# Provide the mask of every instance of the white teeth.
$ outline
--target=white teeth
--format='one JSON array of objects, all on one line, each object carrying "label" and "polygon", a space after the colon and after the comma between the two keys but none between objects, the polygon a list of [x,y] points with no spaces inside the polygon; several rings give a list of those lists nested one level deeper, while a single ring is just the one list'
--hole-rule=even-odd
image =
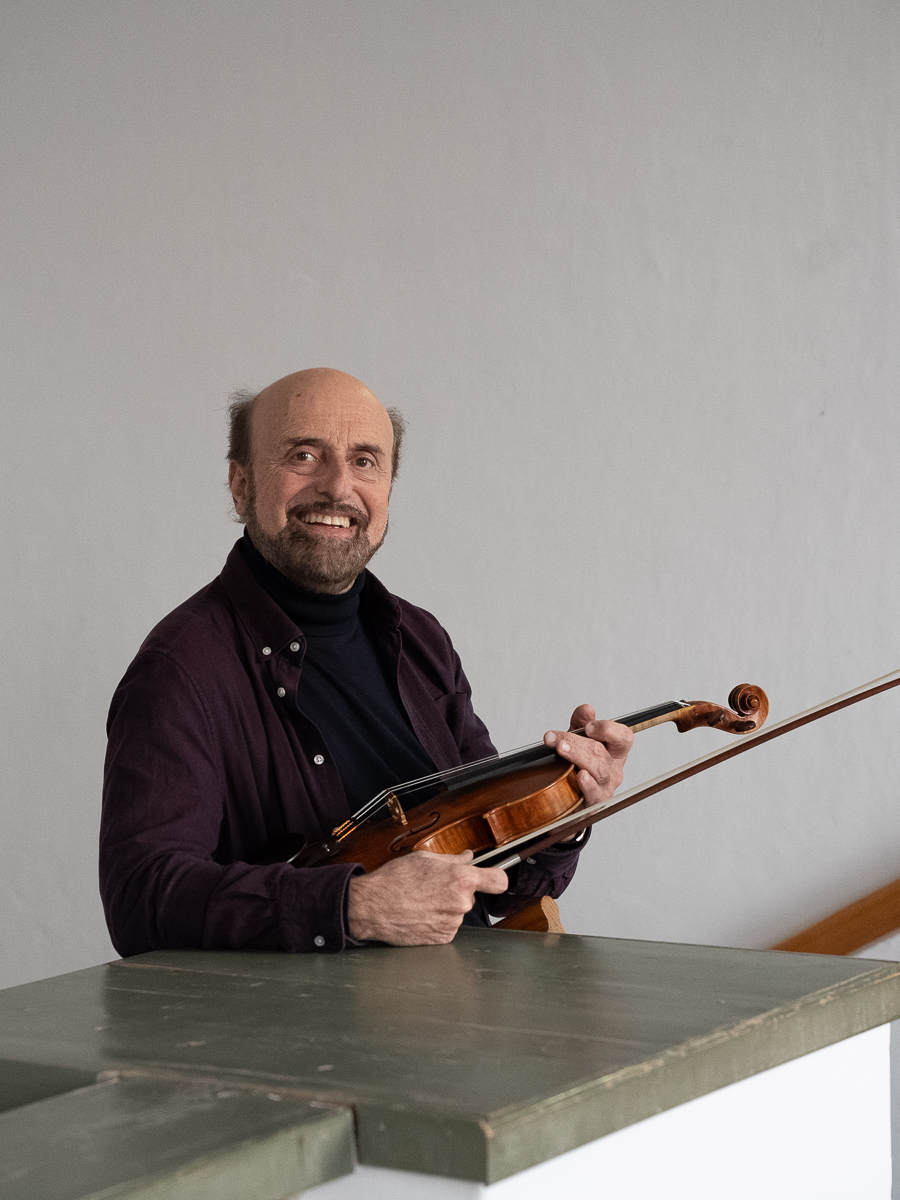
[{"label": "white teeth", "polygon": [[309,514],[303,518],[305,523],[318,523],[350,528],[350,519],[345,516],[334,516],[318,514]]}]

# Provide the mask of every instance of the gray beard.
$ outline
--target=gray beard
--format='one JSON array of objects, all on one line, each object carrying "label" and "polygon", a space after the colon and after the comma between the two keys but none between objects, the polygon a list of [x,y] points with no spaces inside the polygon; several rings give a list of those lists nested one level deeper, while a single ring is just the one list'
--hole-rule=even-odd
[{"label": "gray beard", "polygon": [[[347,591],[383,543],[384,535],[373,548],[367,534],[368,520],[364,513],[347,505],[320,502],[295,507],[289,515],[287,525],[274,536],[264,533],[258,523],[254,493],[250,491],[245,523],[252,541],[261,554],[295,586],[308,591],[329,594],[340,594]],[[353,538],[339,541],[318,537],[309,531],[299,517],[308,512],[318,512],[353,517],[356,521]]]}]

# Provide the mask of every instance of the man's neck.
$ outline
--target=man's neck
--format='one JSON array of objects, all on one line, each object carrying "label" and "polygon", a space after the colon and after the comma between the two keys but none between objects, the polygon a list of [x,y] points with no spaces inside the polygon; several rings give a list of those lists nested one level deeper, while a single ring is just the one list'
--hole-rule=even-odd
[{"label": "man's neck", "polygon": [[339,594],[315,592],[298,587],[281,572],[261,553],[245,530],[240,546],[243,557],[255,579],[291,619],[310,636],[325,636],[346,631],[357,622],[360,595],[365,585],[366,571],[362,572],[347,590]]}]

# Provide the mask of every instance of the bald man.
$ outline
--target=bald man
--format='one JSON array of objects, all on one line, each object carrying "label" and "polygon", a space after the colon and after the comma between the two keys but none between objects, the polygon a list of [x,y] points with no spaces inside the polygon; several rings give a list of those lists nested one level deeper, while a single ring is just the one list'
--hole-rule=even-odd
[{"label": "bald man", "polygon": [[[570,843],[551,848],[510,873],[471,866],[471,855],[413,853],[368,874],[353,863],[295,869],[282,861],[259,866],[268,845],[292,834],[319,841],[383,788],[496,753],[485,728],[473,711],[469,686],[448,636],[432,615],[390,594],[366,568],[387,533],[389,496],[399,460],[403,424],[359,380],[333,369],[313,369],[286,376],[255,396],[241,396],[232,404],[229,481],[236,512],[246,529],[218,578],[175,610],[150,633],[115,693],[110,711],[100,856],[101,890],[113,943],[124,956],[162,947],[249,948],[328,952],[374,940],[402,946],[450,942],[461,923],[484,925],[543,894],[560,895],[573,874],[581,846]],[[549,731],[544,740],[579,767],[579,783],[589,803],[609,797],[620,782],[632,735],[624,726],[595,720],[594,709],[582,704],[572,717],[590,736],[563,740],[562,731]]]}]

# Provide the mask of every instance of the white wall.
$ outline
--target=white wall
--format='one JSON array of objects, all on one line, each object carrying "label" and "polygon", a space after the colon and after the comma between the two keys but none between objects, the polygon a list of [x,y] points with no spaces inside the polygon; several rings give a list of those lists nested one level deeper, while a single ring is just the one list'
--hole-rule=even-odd
[{"label": "white wall", "polygon": [[[896,449],[899,430],[900,7],[880,0],[216,0],[6,0],[2,38],[2,198],[7,248],[0,284],[4,343],[3,829],[0,856],[4,986],[110,957],[94,882],[105,708],[115,684],[151,624],[216,573],[235,535],[224,488],[224,408],[228,391],[308,365],[335,365],[358,375],[409,416],[409,447],[378,572],[392,588],[437,612],[457,640],[482,713],[503,748],[534,740],[588,697],[610,716],[670,697],[720,699],[745,679],[768,689],[776,719],[899,665]],[[900,873],[897,737],[900,697],[892,693],[739,760],[602,824],[562,910],[570,931],[765,946]],[[640,735],[630,783],[722,743],[713,731],[680,737],[670,727]]]}]

